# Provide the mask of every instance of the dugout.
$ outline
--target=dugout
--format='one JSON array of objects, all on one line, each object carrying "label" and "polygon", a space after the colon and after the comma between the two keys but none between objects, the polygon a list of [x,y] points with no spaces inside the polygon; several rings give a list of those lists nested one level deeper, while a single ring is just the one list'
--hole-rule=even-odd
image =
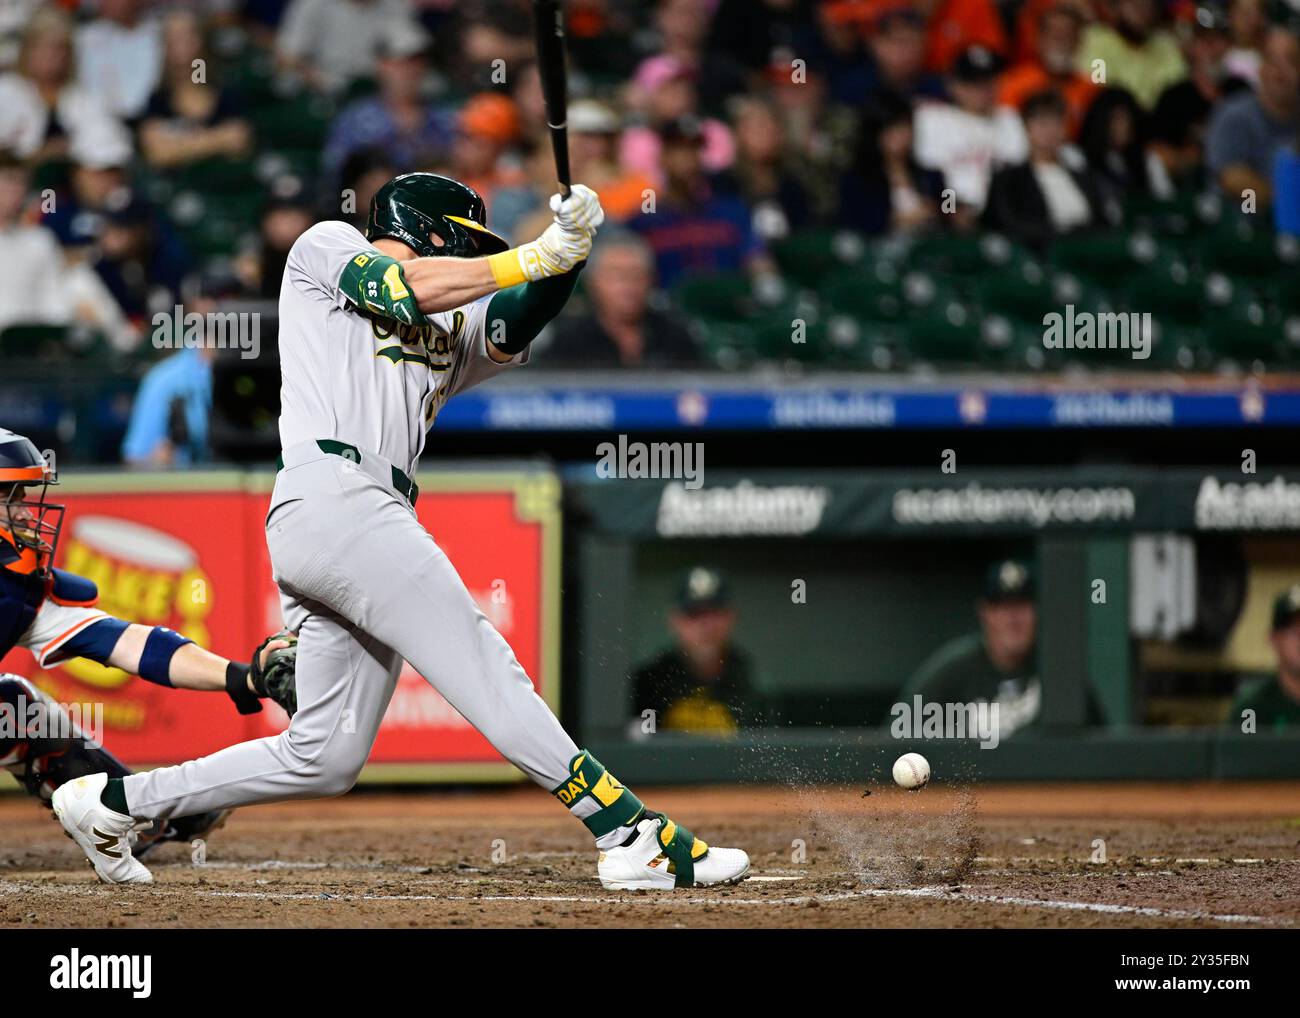
[{"label": "dugout", "polygon": [[[1245,477],[1188,468],[1163,470],[1085,467],[1062,470],[983,470],[944,475],[936,470],[713,470],[694,492],[681,481],[600,479],[587,468],[566,476],[567,557],[565,657],[569,716],[593,751],[629,781],[860,780],[883,776],[897,754],[914,747],[931,759],[937,774],[982,780],[1253,777],[1300,777],[1300,734],[1239,734],[1222,723],[1236,674],[1269,666],[1265,617],[1270,597],[1300,574],[1300,471]],[[976,629],[974,603],[987,562],[1011,554],[1034,560],[1039,578],[1038,674],[1043,686],[1042,730],[1018,733],[990,752],[956,740],[907,743],[892,738],[884,724],[903,681],[941,642]],[[664,618],[680,573],[693,564],[712,564],[730,576],[738,618],[736,640],[756,659],[760,690],[779,708],[782,724],[722,738],[659,732],[646,741],[630,739],[630,669],[668,641]],[[1101,710],[1102,724],[1088,725],[1087,689]],[[795,581],[804,583],[804,602],[792,598]]]}]

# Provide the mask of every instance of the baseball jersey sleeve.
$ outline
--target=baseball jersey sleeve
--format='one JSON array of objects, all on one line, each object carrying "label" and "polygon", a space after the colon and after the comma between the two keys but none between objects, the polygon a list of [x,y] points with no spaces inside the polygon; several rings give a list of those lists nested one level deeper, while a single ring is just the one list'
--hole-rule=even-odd
[{"label": "baseball jersey sleeve", "polygon": [[[451,312],[443,312],[430,316],[438,327],[452,335],[456,335],[459,323],[459,341],[457,345],[454,371],[447,396],[449,398],[495,376],[505,369],[527,363],[529,356],[529,346],[503,363],[491,358],[487,348],[488,334],[493,325],[488,320],[488,310],[491,299],[489,295]],[[458,324],[456,316],[463,316]]]},{"label": "baseball jersey sleeve", "polygon": [[286,281],[302,292],[315,292],[323,295],[340,306],[345,302],[355,302],[340,289],[340,279],[351,260],[360,254],[376,257],[379,253],[361,233],[349,224],[338,221],[329,221],[314,225],[300,236],[291,249],[286,262]]}]

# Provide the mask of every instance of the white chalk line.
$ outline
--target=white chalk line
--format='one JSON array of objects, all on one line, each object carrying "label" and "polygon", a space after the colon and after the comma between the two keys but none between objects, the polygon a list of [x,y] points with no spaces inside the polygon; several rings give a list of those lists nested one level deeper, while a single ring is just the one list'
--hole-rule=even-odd
[{"label": "white chalk line", "polygon": [[[657,907],[696,906],[796,906],[819,905],[874,898],[926,899],[955,904],[982,904],[1063,911],[1274,926],[1295,926],[1295,921],[1287,918],[1211,913],[1205,911],[976,893],[963,887],[929,886],[913,888],[866,888],[837,892],[780,897],[739,898],[724,890],[723,894],[687,897],[681,894],[576,895],[334,894],[323,892],[238,891],[150,885],[147,892],[152,897],[177,898],[197,897],[240,900],[337,902],[350,904],[376,902],[427,902],[637,905]],[[69,892],[109,897],[122,889],[95,886],[43,885],[0,885],[0,893],[30,893],[34,891],[56,894]]]},{"label": "white chalk line", "polygon": [[1236,914],[1216,914],[1187,910],[970,893],[938,886],[932,887],[891,889],[873,888],[823,894],[767,898],[739,898],[731,896],[685,897],[678,894],[612,896],[562,895],[333,895],[302,893],[199,891],[202,896],[220,898],[280,898],[291,900],[345,901],[362,903],[370,901],[432,901],[579,904],[627,904],[659,906],[806,906],[812,903],[823,904],[866,898],[920,898],[961,904],[972,903],[1170,919],[1202,920],[1238,924],[1293,925],[1291,920]]},{"label": "white chalk line", "polygon": [[[1101,870],[1109,866],[1271,865],[1300,864],[1300,858],[1231,858],[1113,857],[1104,863],[1094,863],[1092,859],[1048,856],[979,856],[973,861],[979,866],[1003,866],[1057,864],[1093,866]],[[148,864],[154,869],[194,869],[260,871],[293,870],[357,870],[430,875],[436,872],[437,866],[353,861],[299,861],[265,860],[256,862],[212,861],[193,863],[181,860],[167,861],[149,859]],[[457,868],[460,873],[498,873],[499,869],[522,860],[567,860],[591,858],[591,853],[572,851],[512,853],[505,862],[478,866],[460,864]],[[857,857],[861,862],[879,864],[897,864],[901,858],[897,856],[872,855]],[[951,858],[928,855],[906,856],[906,858],[924,862],[951,862]],[[772,870],[771,874],[782,875],[797,872],[789,870]],[[786,879],[802,879],[809,874],[801,873]],[[1139,870],[1133,875],[1150,875]]]}]

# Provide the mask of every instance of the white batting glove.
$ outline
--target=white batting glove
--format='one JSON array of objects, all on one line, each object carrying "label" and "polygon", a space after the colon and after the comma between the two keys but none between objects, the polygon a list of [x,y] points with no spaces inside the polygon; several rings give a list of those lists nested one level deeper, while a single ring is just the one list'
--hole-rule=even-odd
[{"label": "white batting glove", "polygon": [[568,197],[564,198],[558,193],[551,196],[550,207],[555,215],[555,223],[567,229],[576,229],[593,236],[604,220],[604,212],[596,192],[584,185],[578,184],[572,186]]},{"label": "white batting glove", "polygon": [[549,226],[535,243],[543,275],[550,276],[567,273],[589,256],[592,245],[592,235],[587,232],[563,226],[556,221]]},{"label": "white batting glove", "polygon": [[487,258],[497,285],[502,288],[569,273],[589,256],[595,231],[603,223],[604,213],[596,193],[585,186],[575,184],[567,200],[557,194],[551,197],[550,205],[556,220],[534,241]]}]

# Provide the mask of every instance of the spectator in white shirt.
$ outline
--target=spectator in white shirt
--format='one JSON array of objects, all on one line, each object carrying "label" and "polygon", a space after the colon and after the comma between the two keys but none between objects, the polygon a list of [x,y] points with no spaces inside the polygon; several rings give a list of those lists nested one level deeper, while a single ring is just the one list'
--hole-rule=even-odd
[{"label": "spectator in white shirt", "polygon": [[69,259],[51,229],[26,220],[30,175],[24,163],[11,153],[0,152],[0,263],[7,267],[0,275],[0,330],[14,324],[69,325],[80,323],[104,333],[112,344],[126,349],[136,336],[111,294],[93,270],[79,260]]},{"label": "spectator in white shirt", "polygon": [[0,329],[16,323],[31,324],[63,324],[68,320],[69,306],[62,292],[62,273],[55,270],[63,263],[63,253],[54,234],[44,227],[23,220],[28,196],[29,174],[22,162],[12,155],[0,153],[0,262],[7,267],[0,275]]},{"label": "spectator in white shirt", "polygon": [[24,36],[17,70],[0,76],[0,146],[33,163],[65,156],[71,143],[83,132],[101,130],[115,121],[95,95],[73,81],[72,44],[72,22],[65,14],[52,8],[41,8],[30,21]]},{"label": "spectator in white shirt", "polygon": [[976,213],[984,207],[992,174],[1001,166],[1023,161],[1028,151],[1024,129],[1017,112],[997,105],[997,77],[1001,68],[999,58],[984,46],[971,46],[957,59],[948,83],[952,103],[923,103],[918,106],[914,121],[916,159],[921,166],[943,173],[945,187],[952,190],[959,208],[969,222],[971,210]]},{"label": "spectator in white shirt", "polygon": [[162,69],[163,49],[160,27],[156,19],[141,14],[141,0],[100,0],[98,18],[80,29],[77,36],[78,74],[83,85],[99,96],[111,113],[131,121],[142,113],[148,100],[158,85]]},{"label": "spectator in white shirt", "polygon": [[341,92],[354,81],[372,75],[382,41],[398,36],[421,43],[427,43],[426,33],[414,16],[407,0],[291,0],[281,23],[276,43],[277,59],[282,68],[301,75],[312,87],[331,93]]}]

